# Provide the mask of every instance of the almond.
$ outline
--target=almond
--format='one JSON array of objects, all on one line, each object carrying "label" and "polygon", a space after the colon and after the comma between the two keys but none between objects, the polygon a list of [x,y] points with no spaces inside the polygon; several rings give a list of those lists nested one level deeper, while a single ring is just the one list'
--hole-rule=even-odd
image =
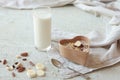
[{"label": "almond", "polygon": [[18,72],[22,72],[25,71],[25,67],[19,67],[17,68]]},{"label": "almond", "polygon": [[22,57],[27,57],[28,56],[28,52],[24,52],[22,53],[21,54]]}]

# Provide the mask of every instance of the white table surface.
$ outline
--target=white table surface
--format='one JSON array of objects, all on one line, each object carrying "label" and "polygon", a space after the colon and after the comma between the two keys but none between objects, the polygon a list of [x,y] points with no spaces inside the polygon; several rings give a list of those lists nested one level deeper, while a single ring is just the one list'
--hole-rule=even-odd
[{"label": "white table surface", "polygon": [[[28,78],[26,74],[26,72],[20,73],[15,72],[17,76],[14,79],[11,75],[11,72],[7,71],[3,65],[1,63],[0,66],[0,80],[62,80],[59,75],[57,68],[54,67],[50,62],[49,58],[47,57],[48,53],[42,52],[37,51],[34,47],[33,28],[31,12],[30,10],[12,10],[8,9],[0,8],[0,60],[5,58],[8,60],[8,64],[11,64],[16,61],[16,60],[15,56],[25,51],[29,52],[30,56],[29,56],[28,60],[32,60],[34,63],[38,63],[39,62],[44,64],[47,68],[46,73],[46,77],[39,77],[32,79]],[[80,10],[81,9],[76,8],[72,6],[65,6],[67,7],[53,8],[53,11],[52,26],[64,31],[75,32],[75,33],[86,34],[93,30],[99,30],[104,33],[106,22],[107,24],[107,20],[108,19],[104,20],[101,18],[96,17],[93,15]],[[120,65],[119,63],[111,67],[98,70],[88,74],[92,79],[93,80],[120,80]],[[69,79],[67,80],[84,80],[84,79],[80,77],[76,77],[77,78]],[[57,75],[53,75],[53,71],[55,74]],[[25,65],[29,67],[27,64]]]}]

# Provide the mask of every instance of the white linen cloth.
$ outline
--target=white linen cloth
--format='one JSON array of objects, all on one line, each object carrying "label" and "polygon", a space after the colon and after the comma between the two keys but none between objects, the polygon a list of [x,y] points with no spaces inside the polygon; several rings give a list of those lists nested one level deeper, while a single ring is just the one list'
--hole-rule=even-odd
[{"label": "white linen cloth", "polygon": [[5,7],[19,9],[27,9],[36,8],[42,6],[49,6],[53,7],[62,6],[70,3],[75,0],[0,0],[0,6]]}]

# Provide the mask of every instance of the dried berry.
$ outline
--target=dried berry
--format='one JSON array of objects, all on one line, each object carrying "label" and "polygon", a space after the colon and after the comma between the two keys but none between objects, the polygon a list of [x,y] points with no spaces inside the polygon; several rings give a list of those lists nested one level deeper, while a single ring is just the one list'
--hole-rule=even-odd
[{"label": "dried berry", "polygon": [[17,63],[19,62],[15,62],[15,65],[19,64]]},{"label": "dried berry", "polygon": [[25,61],[28,59],[25,58],[21,60]]},{"label": "dried berry", "polygon": [[3,65],[7,64],[7,60],[5,58],[3,61]]},{"label": "dried berry", "polygon": [[27,57],[28,55],[28,53],[26,52],[24,52],[22,53],[21,54],[22,57]]},{"label": "dried berry", "polygon": [[16,68],[14,67],[16,66],[12,65],[13,68]]}]

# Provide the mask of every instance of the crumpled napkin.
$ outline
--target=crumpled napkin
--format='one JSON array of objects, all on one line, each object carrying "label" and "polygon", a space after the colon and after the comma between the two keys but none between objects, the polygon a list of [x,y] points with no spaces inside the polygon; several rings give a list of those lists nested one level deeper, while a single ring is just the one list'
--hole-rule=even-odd
[{"label": "crumpled napkin", "polygon": [[30,9],[37,8],[43,6],[48,6],[52,7],[65,6],[63,5],[69,4],[73,1],[75,0],[0,0],[0,6],[3,7],[11,8],[16,9]]},{"label": "crumpled napkin", "polygon": [[[0,6],[5,7],[19,9],[29,9],[36,8],[42,6],[49,6],[54,7],[63,6],[68,4],[72,4],[76,5],[80,4],[78,5],[84,4],[90,6],[100,6],[98,5],[103,6],[105,7],[106,3],[110,2],[109,3],[116,1],[117,0],[0,0]],[[110,8],[110,9],[114,9],[112,8],[111,7],[111,6],[116,8],[116,7],[119,8],[119,6],[116,6],[117,5],[119,4],[116,4],[114,7],[114,4],[110,5],[112,4],[108,5],[110,6],[106,6]]]},{"label": "crumpled napkin", "polygon": [[[110,30],[109,33],[102,33],[98,31],[93,31],[87,34],[88,35],[83,35],[89,38],[91,42],[90,45],[90,51],[87,61],[86,65],[87,67],[73,63],[70,61],[62,57],[59,52],[58,46],[58,42],[60,39],[71,38],[75,37],[76,36],[81,35],[79,34],[72,33],[60,31],[55,29],[55,30],[52,31],[52,48],[49,52],[48,50],[49,56],[50,58],[54,58],[62,62],[64,66],[68,66],[73,69],[78,71],[83,74],[85,74],[89,72],[91,72],[98,69],[110,66],[115,64],[119,62],[120,60],[120,26],[111,26],[111,29],[108,30]],[[62,69],[59,69],[60,72],[63,76],[68,78],[71,77],[78,75],[78,73],[75,73],[75,72],[63,67]]]}]

